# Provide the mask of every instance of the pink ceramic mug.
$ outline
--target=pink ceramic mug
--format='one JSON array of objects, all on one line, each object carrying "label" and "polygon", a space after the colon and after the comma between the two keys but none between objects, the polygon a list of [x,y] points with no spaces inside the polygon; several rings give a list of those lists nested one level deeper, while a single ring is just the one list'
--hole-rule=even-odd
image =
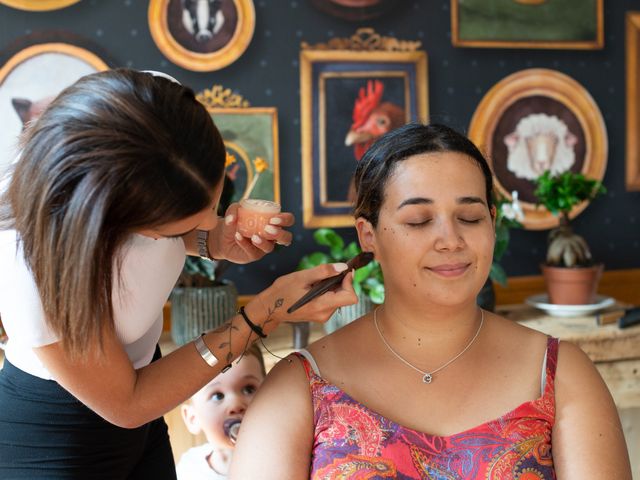
[{"label": "pink ceramic mug", "polygon": [[271,201],[259,199],[244,199],[240,201],[240,207],[238,210],[238,221],[237,228],[241,235],[250,239],[255,234],[264,235],[264,227],[269,224],[270,219],[281,211],[281,205]]}]

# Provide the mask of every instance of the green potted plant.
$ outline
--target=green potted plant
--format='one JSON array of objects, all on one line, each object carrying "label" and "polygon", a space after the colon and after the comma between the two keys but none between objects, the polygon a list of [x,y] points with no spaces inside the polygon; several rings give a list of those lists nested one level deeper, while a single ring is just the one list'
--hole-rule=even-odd
[{"label": "green potted plant", "polygon": [[[192,340],[203,332],[216,328],[221,325],[235,313],[237,306],[237,291],[233,283],[222,279],[222,275],[230,264],[227,260],[214,261],[192,256],[187,256],[180,276],[170,296],[171,308],[171,337],[175,344],[181,345]],[[226,175],[218,211],[218,215],[223,215],[231,202],[234,192],[233,181]]]},{"label": "green potted plant", "polygon": [[581,203],[590,201],[607,191],[600,181],[589,179],[580,173],[568,171],[558,175],[552,175],[548,170],[536,179],[536,188],[534,192],[538,202],[559,219],[559,224],[549,232],[546,260],[541,266],[550,302],[556,304],[593,304],[604,265],[594,261],[587,243],[584,238],[574,232],[570,222],[569,215],[573,208]]},{"label": "green potted plant", "polygon": [[[360,300],[356,304],[351,306],[343,307],[332,316],[324,325],[325,331],[330,333],[370,311],[377,304],[384,303],[384,285],[382,273],[379,263],[374,260],[354,272],[353,287]],[[321,264],[340,262],[346,262],[362,251],[355,241],[346,245],[344,240],[335,230],[328,228],[321,228],[312,233],[317,244],[328,247],[328,252],[318,251],[305,255],[298,264],[298,270],[311,268]]]}]

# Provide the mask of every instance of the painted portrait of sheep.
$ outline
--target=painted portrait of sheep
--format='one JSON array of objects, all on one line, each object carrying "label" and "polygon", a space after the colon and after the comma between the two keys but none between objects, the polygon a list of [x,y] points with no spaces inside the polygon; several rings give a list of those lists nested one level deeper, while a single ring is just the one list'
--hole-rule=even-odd
[{"label": "painted portrait of sheep", "polygon": [[538,113],[523,117],[518,123],[515,130],[504,138],[504,142],[508,149],[507,167],[516,177],[530,180],[534,180],[547,170],[550,170],[552,175],[556,175],[571,169],[575,162],[575,153],[574,148],[577,142],[577,138],[569,129],[565,122],[554,115],[548,115],[544,113]]}]

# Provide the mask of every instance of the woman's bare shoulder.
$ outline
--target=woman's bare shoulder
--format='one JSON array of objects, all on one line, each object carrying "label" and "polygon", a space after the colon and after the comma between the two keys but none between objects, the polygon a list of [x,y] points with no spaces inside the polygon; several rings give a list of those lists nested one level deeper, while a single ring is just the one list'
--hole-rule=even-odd
[{"label": "woman's bare shoulder", "polygon": [[498,314],[488,312],[484,314],[488,317],[492,333],[495,337],[499,337],[503,340],[508,340],[508,343],[518,345],[525,343],[536,342],[546,344],[548,337],[545,333],[539,331],[521,324],[515,321]]},{"label": "woman's bare shoulder", "polygon": [[559,345],[558,354],[558,358],[557,377],[562,381],[566,379],[571,379],[570,384],[578,386],[581,382],[575,382],[574,379],[580,378],[589,383],[595,383],[600,387],[604,385],[602,379],[593,362],[584,351],[580,349],[577,345],[567,341],[561,341]]},{"label": "woman's bare shoulder", "polygon": [[333,332],[322,337],[309,345],[307,349],[319,365],[321,371],[330,371],[334,368],[343,369],[352,362],[354,358],[361,358],[363,348],[366,352],[366,347],[373,339],[371,335],[372,330],[370,325],[371,315],[365,315]]}]

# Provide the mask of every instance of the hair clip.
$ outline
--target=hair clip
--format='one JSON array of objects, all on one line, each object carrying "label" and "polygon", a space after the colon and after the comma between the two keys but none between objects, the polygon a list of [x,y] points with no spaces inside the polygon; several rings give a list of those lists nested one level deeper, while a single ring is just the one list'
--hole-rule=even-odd
[{"label": "hair clip", "polygon": [[181,85],[181,84],[178,80],[171,76],[163,72],[156,71],[152,70],[143,70],[140,72],[150,74],[155,77],[159,77],[164,78],[175,83],[179,85]]}]

